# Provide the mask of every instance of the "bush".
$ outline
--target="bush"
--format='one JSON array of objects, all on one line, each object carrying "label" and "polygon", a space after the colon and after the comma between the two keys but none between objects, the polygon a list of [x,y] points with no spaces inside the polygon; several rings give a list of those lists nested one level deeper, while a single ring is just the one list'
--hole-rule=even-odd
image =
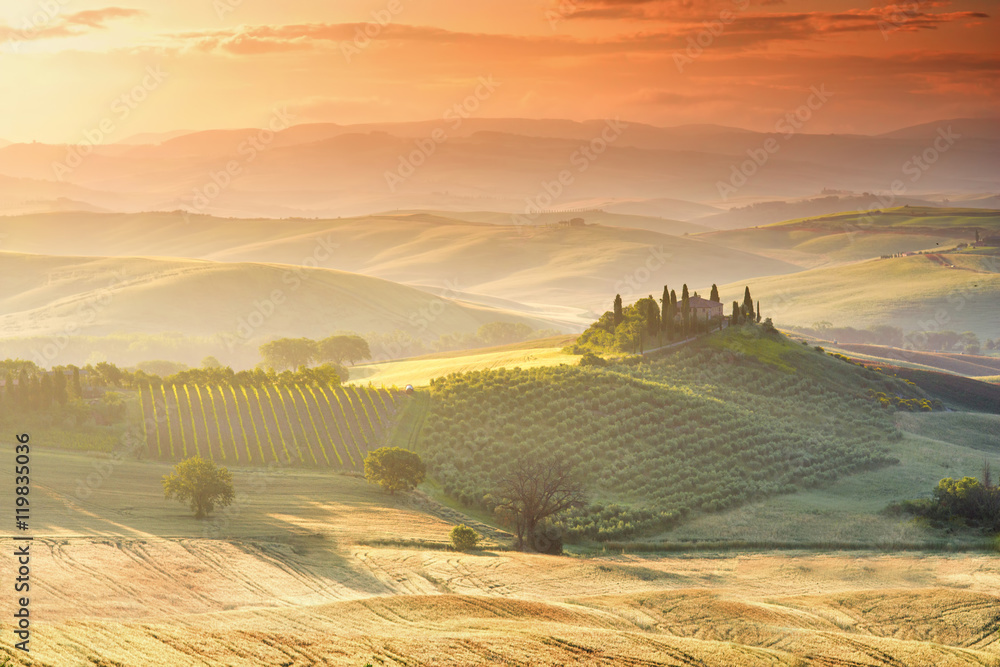
[{"label": "bush", "polygon": [[582,357],[579,363],[580,366],[589,366],[602,367],[607,366],[607,361],[603,358],[591,352],[586,352]]},{"label": "bush", "polygon": [[454,550],[465,552],[475,548],[482,538],[478,532],[464,524],[459,524],[452,529],[450,533],[450,537]]}]

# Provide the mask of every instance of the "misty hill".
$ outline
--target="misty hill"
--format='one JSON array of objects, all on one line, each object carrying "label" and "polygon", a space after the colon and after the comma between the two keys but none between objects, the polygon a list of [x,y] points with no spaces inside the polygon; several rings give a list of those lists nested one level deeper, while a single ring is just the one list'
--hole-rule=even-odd
[{"label": "misty hill", "polygon": [[[912,160],[934,143],[916,129],[896,136],[820,135],[804,133],[762,133],[716,126],[661,128],[639,124],[578,123],[564,120],[468,119],[456,127],[446,121],[358,126],[297,125],[271,136],[253,128],[196,132],[154,144],[98,146],[77,160],[75,147],[17,143],[0,148],[0,175],[63,182],[124,197],[117,210],[171,210],[181,208],[220,215],[281,217],[354,215],[392,208],[448,209],[463,201],[469,209],[489,208],[506,212],[557,208],[577,202],[595,200],[677,200],[718,204],[812,196],[826,188],[854,191],[886,191],[894,180],[904,179],[912,192],[980,193],[993,191],[1000,160],[1000,142],[983,123],[960,120],[940,122],[941,128],[953,127],[955,136],[929,170],[918,170],[916,181],[911,180]],[[745,183],[733,174],[755,155],[767,157],[747,167]],[[719,186],[736,182],[731,191]],[[75,197],[103,207],[107,204]],[[778,146],[768,154],[765,145]]]},{"label": "misty hill", "polygon": [[280,336],[320,338],[339,330],[388,333],[400,329],[415,338],[432,341],[445,334],[473,333],[483,324],[494,321],[522,322],[536,329],[557,326],[546,320],[456,301],[384,280],[340,271],[274,264],[132,257],[47,256],[0,252],[0,277],[5,287],[0,303],[0,337],[7,352],[20,340],[30,340],[34,347],[85,337],[166,335],[216,340],[225,350],[223,356],[256,356],[256,347],[266,338]]},{"label": "misty hill", "polygon": [[0,218],[0,229],[6,250],[44,254],[184,257],[229,262],[255,262],[308,265],[368,275],[426,288],[467,299],[499,298],[523,304],[607,310],[607,295],[640,296],[659,292],[664,284],[729,282],[799,270],[793,265],[689,237],[675,237],[640,229],[594,225],[579,227],[501,225],[457,220],[429,213],[372,216],[335,220],[236,220],[168,213],[125,215],[61,214]]},{"label": "misty hill", "polygon": [[902,206],[873,212],[852,212],[788,221],[755,228],[710,232],[698,237],[733,248],[759,253],[801,265],[811,267],[929,249],[934,250],[952,248],[963,243],[970,244],[975,241],[977,229],[983,237],[1000,233],[1000,211],[977,209]]}]

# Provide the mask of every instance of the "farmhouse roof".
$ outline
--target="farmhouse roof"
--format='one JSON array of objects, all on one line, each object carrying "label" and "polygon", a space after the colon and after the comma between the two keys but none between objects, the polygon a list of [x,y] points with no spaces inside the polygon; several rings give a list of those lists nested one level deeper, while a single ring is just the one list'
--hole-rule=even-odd
[{"label": "farmhouse roof", "polygon": [[692,296],[689,300],[690,306],[693,308],[711,308],[722,307],[721,303],[713,301],[697,296]]}]

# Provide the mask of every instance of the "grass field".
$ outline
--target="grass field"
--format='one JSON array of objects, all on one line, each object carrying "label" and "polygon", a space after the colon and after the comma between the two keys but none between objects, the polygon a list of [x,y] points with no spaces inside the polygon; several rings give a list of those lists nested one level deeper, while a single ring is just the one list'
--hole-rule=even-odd
[{"label": "grass field", "polygon": [[[867,553],[703,553],[664,557],[614,554],[554,557],[498,550],[491,538],[482,552],[460,554],[441,549],[455,518],[424,497],[387,496],[355,477],[318,471],[237,469],[238,508],[199,523],[179,504],[163,500],[158,481],[170,468],[158,462],[121,462],[50,450],[40,442],[32,452],[38,480],[33,493],[32,643],[30,656],[13,651],[11,633],[0,635],[0,653],[14,665],[315,665],[467,665],[471,664],[758,665],[996,665],[1000,654],[995,628],[1000,620],[1000,565],[995,557],[975,554]],[[375,541],[398,539],[401,525],[416,543],[412,548],[371,546]],[[4,537],[4,571],[11,571],[13,555],[9,539]],[[78,491],[89,474],[102,482]]]},{"label": "grass field", "polygon": [[356,365],[350,368],[351,384],[364,385],[369,384],[402,387],[408,384],[416,386],[427,386],[432,379],[454,373],[513,367],[530,368],[565,364],[576,365],[580,356],[564,353],[562,349],[576,339],[575,334],[498,347],[427,355],[405,359]]}]

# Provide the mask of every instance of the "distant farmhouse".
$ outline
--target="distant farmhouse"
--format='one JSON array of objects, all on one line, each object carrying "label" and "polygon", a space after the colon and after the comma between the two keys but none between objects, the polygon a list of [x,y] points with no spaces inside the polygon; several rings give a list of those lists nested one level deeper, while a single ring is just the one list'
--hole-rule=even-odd
[{"label": "distant farmhouse", "polygon": [[710,319],[718,317],[723,317],[723,305],[719,302],[712,301],[701,297],[697,295],[690,296],[690,306],[692,314],[699,321],[705,321],[706,315]]}]

